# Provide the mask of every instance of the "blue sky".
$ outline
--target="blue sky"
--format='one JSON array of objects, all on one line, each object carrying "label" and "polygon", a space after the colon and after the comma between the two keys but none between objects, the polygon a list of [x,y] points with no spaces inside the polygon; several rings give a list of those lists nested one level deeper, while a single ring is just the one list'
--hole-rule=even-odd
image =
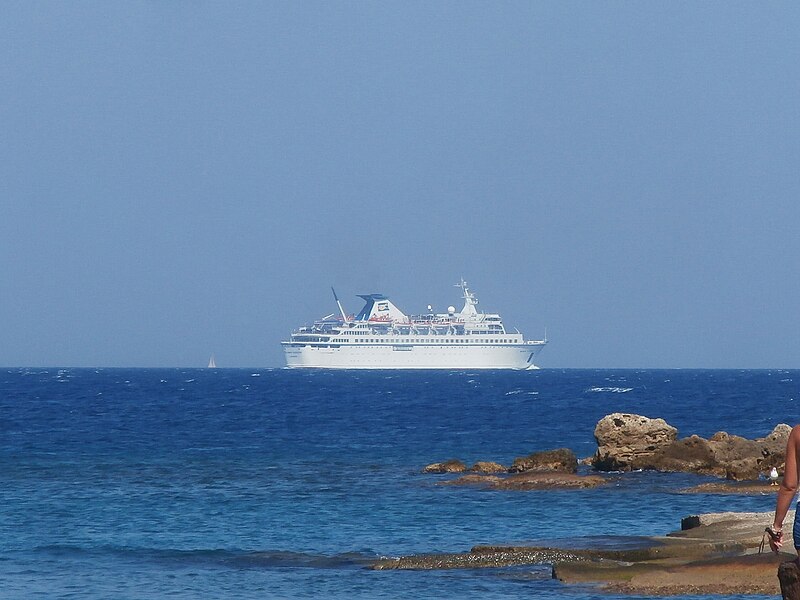
[{"label": "blue sky", "polygon": [[335,310],[329,286],[333,284],[350,312],[361,308],[355,293],[384,292],[407,312],[460,303],[454,283],[464,276],[488,311],[496,311],[531,338],[547,331],[551,343],[539,357],[543,367],[659,367],[800,368],[800,233],[800,5],[794,2],[155,2],[6,2],[0,5],[0,366],[203,366],[213,352],[219,366],[281,367],[280,341],[296,326]]}]

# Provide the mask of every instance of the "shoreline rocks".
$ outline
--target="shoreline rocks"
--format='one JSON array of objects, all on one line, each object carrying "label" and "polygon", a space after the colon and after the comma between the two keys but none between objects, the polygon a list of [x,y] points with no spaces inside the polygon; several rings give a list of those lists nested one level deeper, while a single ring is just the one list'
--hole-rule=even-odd
[{"label": "shoreline rocks", "polygon": [[759,513],[716,513],[688,516],[681,521],[682,529],[660,537],[620,539],[615,547],[574,547],[576,539],[564,540],[564,546],[481,545],[462,553],[424,554],[376,560],[371,567],[376,570],[419,570],[501,568],[519,565],[552,564],[552,576],[565,584],[595,585],[601,590],[608,592],[663,596],[697,594],[739,595],[746,594],[776,595],[780,593],[777,571],[794,564],[796,555],[788,553],[754,553],[760,542],[764,525],[773,517],[771,512]]},{"label": "shoreline rocks", "polygon": [[[663,419],[627,413],[612,413],[599,420],[594,431],[598,449],[592,457],[579,461],[570,449],[564,448],[535,452],[525,457],[517,457],[509,468],[492,461],[477,461],[469,469],[462,460],[452,459],[423,467],[422,473],[445,474],[459,474],[468,473],[488,475],[531,473],[550,473],[577,474],[579,464],[587,464],[596,471],[607,472],[642,470],[695,473],[735,481],[757,481],[764,478],[774,466],[780,473],[785,465],[785,448],[791,429],[790,425],[780,424],[764,437],[750,439],[720,431],[706,439],[696,435],[678,438],[678,430]],[[478,479],[468,478],[458,483],[481,483]]]},{"label": "shoreline rocks", "polygon": [[595,429],[595,437],[599,448],[590,464],[598,471],[654,470],[668,472],[687,472],[713,476],[736,481],[757,480],[774,466],[781,471],[785,462],[785,448],[791,428],[785,424],[778,424],[768,436],[751,440],[719,431],[708,439],[695,435],[677,439],[677,430],[662,419],[652,419],[636,414],[614,413],[601,418]]},{"label": "shoreline rocks", "polygon": [[[501,568],[516,565],[551,564],[553,577],[567,584],[575,583],[595,585],[605,592],[661,596],[703,594],[728,595],[756,594],[779,595],[780,585],[797,587],[800,595],[800,570],[793,554],[755,553],[763,537],[765,524],[771,522],[773,513],[722,513],[688,516],[681,521],[681,530],[655,537],[620,536],[609,546],[607,541],[599,546],[576,548],[574,538],[549,546],[476,546],[466,553],[426,554],[377,560],[372,569],[420,569]],[[710,494],[775,494],[779,488],[764,477],[774,467],[781,471],[785,466],[785,449],[791,428],[781,423],[764,437],[750,439],[720,431],[706,439],[697,435],[679,438],[677,429],[664,420],[616,412],[601,419],[594,430],[598,448],[587,464],[598,472],[643,470],[694,473],[728,480],[709,482],[675,492]],[[469,469],[459,459],[428,465],[422,472],[460,475],[437,483],[454,486],[475,486],[490,490],[538,490],[589,489],[615,480],[599,474],[578,474],[578,460],[569,449],[554,449],[515,459],[510,468],[490,461],[478,461]],[[791,510],[785,520],[793,521]],[[586,539],[588,545],[598,542]]]},{"label": "shoreline rocks", "polygon": [[430,474],[463,474],[459,478],[440,482],[440,485],[467,486],[479,486],[487,489],[502,490],[584,489],[591,488],[607,483],[607,479],[598,475],[577,475],[578,461],[576,455],[566,447],[552,450],[536,452],[524,457],[515,459],[511,467],[507,468],[496,462],[478,461],[469,470],[461,460],[453,459],[440,463],[433,463],[423,468],[422,472]]}]

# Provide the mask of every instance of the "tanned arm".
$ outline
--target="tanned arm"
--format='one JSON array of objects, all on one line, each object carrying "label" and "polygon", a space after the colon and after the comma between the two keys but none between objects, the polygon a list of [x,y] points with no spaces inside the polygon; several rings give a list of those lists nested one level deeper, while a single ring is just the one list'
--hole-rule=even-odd
[{"label": "tanned arm", "polygon": [[[800,425],[793,428],[788,439],[785,456],[785,466],[784,475],[778,493],[775,515],[772,527],[776,532],[782,532],[783,522],[798,488],[798,480],[800,476],[798,472],[798,452],[800,452]],[[770,538],[770,545],[775,553],[779,550],[783,542],[782,536],[775,539]]]}]

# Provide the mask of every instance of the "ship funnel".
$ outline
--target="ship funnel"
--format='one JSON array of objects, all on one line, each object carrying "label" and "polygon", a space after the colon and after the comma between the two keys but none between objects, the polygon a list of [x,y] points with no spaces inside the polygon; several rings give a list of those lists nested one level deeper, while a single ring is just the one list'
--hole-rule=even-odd
[{"label": "ship funnel", "polygon": [[365,300],[365,305],[356,317],[356,321],[390,322],[397,321],[403,322],[407,321],[407,316],[386,297],[382,294],[366,294],[358,296]]}]

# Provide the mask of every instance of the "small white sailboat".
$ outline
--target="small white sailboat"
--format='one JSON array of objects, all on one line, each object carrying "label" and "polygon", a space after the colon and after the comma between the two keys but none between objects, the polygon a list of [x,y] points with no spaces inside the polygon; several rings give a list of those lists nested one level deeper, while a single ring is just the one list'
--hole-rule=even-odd
[{"label": "small white sailboat", "polygon": [[212,354],[209,360],[208,364],[208,368],[216,368],[215,358],[213,354]]}]

